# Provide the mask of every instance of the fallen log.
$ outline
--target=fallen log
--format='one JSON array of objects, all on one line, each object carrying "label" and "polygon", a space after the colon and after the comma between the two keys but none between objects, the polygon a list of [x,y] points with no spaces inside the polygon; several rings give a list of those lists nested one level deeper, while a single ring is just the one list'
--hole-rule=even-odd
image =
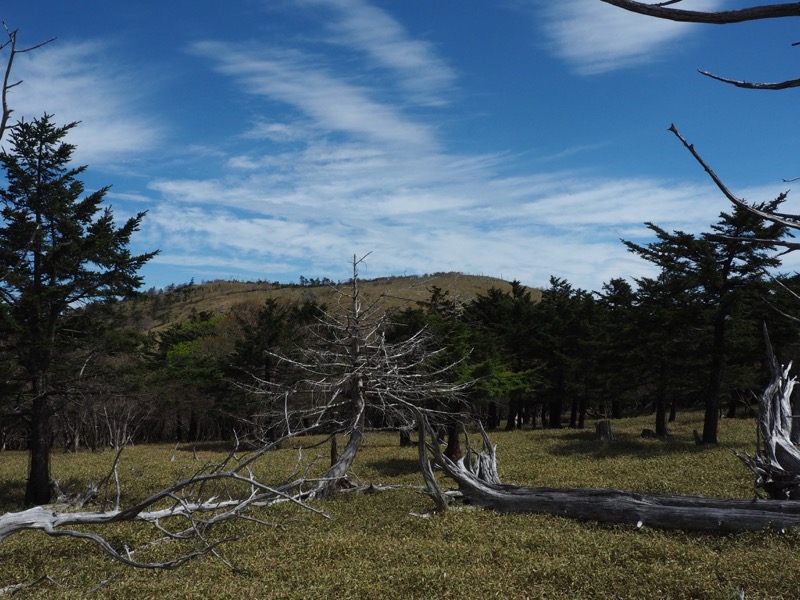
[{"label": "fallen log", "polygon": [[[502,484],[497,474],[495,449],[483,431],[484,449],[475,460],[468,451],[465,458],[453,461],[446,457],[436,443],[421,445],[421,461],[427,461],[426,451],[431,451],[434,460],[458,485],[460,496],[466,503],[501,513],[532,512],[607,523],[628,524],[637,527],[650,527],[676,530],[729,532],[771,529],[782,531],[800,528],[800,502],[757,498],[750,500],[640,493],[608,489],[567,489],[517,486]],[[426,481],[430,488],[436,482]]]},{"label": "fallen log", "polygon": [[769,529],[781,531],[800,528],[800,503],[793,501],[755,499],[741,500],[658,494],[647,494],[604,489],[564,489],[502,485],[483,483],[470,476],[446,467],[447,472],[458,481],[460,491],[465,502],[502,513],[523,512],[542,513],[598,522],[630,524],[639,527],[646,526],[665,529],[727,532]]},{"label": "fallen log", "polygon": [[[781,531],[800,528],[800,501],[755,498],[750,500],[712,498],[706,497],[640,493],[608,489],[527,487],[502,484],[497,476],[495,449],[484,435],[484,448],[479,461],[472,460],[466,465],[464,459],[453,461],[444,456],[436,444],[428,445],[437,464],[457,483],[461,497],[467,503],[501,513],[532,512],[607,523],[629,524],[638,527],[646,526],[674,530],[728,532],[770,529]],[[482,464],[492,476],[489,480],[471,466],[478,462]]]}]

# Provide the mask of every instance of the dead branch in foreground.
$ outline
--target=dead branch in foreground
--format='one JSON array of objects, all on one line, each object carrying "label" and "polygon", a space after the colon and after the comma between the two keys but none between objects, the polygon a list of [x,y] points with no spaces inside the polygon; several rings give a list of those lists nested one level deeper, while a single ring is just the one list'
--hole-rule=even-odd
[{"label": "dead branch in foreground", "polygon": [[[21,511],[0,515],[0,543],[11,534],[27,530],[37,530],[53,537],[69,537],[88,540],[94,543],[113,559],[131,567],[173,570],[193,559],[210,554],[232,568],[231,564],[218,551],[219,546],[235,539],[230,537],[215,539],[211,536],[211,529],[224,522],[241,518],[263,523],[253,512],[254,508],[288,502],[325,518],[325,513],[305,503],[308,492],[303,486],[317,482],[295,471],[281,485],[267,485],[252,473],[257,461],[276,446],[277,442],[241,456],[234,449],[219,463],[205,465],[191,476],[174,484],[127,508],[120,508],[118,483],[114,508],[106,507],[110,503],[109,494],[96,511],[63,511],[51,506],[40,506]],[[162,536],[157,542],[173,541],[180,544],[174,558],[158,561],[140,561],[133,557],[134,551],[125,546],[121,549],[115,548],[102,534],[86,530],[85,526],[113,524],[122,522],[145,523]],[[119,482],[116,476],[118,454],[113,467],[113,481]]]},{"label": "dead branch in foreground", "polygon": [[800,499],[800,452],[791,441],[792,419],[791,397],[796,381],[795,377],[791,376],[791,361],[784,369],[780,368],[772,350],[766,327],[763,327],[767,350],[767,360],[772,376],[771,381],[759,399],[758,446],[756,456],[736,454],[755,474],[755,487],[765,490],[772,499]]},{"label": "dead branch in foreground", "polygon": [[[497,474],[497,462],[495,450],[482,430],[484,449],[479,453],[469,451],[461,460],[453,461],[443,455],[430,427],[427,428],[433,442],[420,446],[421,460],[429,460],[428,451],[432,454],[432,460],[446,472],[458,485],[458,493],[466,503],[502,513],[523,512],[539,513],[600,522],[628,524],[638,527],[646,526],[671,530],[727,532],[760,530],[770,528],[781,531],[800,528],[800,503],[795,501],[764,499],[744,500],[630,492],[610,489],[564,489],[507,485],[501,483]],[[441,491],[434,478],[426,477],[426,485],[434,498],[452,498]]]}]

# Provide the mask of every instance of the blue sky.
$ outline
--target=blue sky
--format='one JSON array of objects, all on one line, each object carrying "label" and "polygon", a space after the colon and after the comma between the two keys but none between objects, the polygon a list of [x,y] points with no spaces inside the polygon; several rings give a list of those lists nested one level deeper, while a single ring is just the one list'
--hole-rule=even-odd
[{"label": "blue sky", "polygon": [[[651,266],[626,251],[619,238],[647,242],[646,220],[669,229],[704,232],[729,205],[667,128],[673,122],[736,193],[752,201],[770,199],[793,185],[782,181],[799,175],[797,91],[772,92],[740,90],[698,75],[699,68],[742,80],[777,80],[799,77],[796,22],[764,22],[721,27],[670,23],[627,13],[596,0],[394,0],[309,0],[165,1],[29,0],[6,5],[1,16],[18,33],[21,47],[58,36],[49,46],[20,57],[14,74],[25,81],[10,95],[16,118],[52,113],[58,122],[81,121],[70,137],[89,189],[112,184],[108,199],[120,221],[139,210],[149,211],[134,242],[135,251],[162,250],[144,271],[147,287],[217,279],[298,281],[299,276],[347,279],[353,255],[371,253],[363,277],[455,271],[517,279],[530,286],[546,286],[551,275],[565,278],[578,287],[597,291],[608,279],[653,274]],[[747,5],[739,1],[685,0],[686,8],[712,9]],[[786,257],[785,270],[798,269],[798,259]],[[786,212],[800,212],[791,193]]]}]

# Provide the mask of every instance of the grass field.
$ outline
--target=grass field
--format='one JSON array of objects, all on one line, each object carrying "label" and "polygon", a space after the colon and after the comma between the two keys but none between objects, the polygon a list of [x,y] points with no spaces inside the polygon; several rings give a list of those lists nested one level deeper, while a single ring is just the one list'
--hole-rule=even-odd
[{"label": "grass field", "polygon": [[[400,448],[395,434],[371,433],[353,471],[355,478],[365,483],[396,484],[401,488],[376,494],[342,494],[314,505],[331,515],[330,520],[282,506],[263,511],[260,516],[275,526],[241,522],[226,525],[220,535],[235,534],[239,539],[223,547],[223,554],[237,565],[234,573],[208,556],[172,572],[134,570],[111,562],[88,541],[49,538],[38,532],[18,533],[0,544],[0,587],[48,575],[56,581],[22,591],[15,598],[71,598],[89,596],[112,598],[471,598],[734,599],[743,588],[747,598],[800,598],[800,533],[759,532],[730,535],[687,533],[604,525],[539,515],[501,515],[468,506],[426,517],[418,516],[432,508],[432,502],[419,492],[422,481],[416,467],[416,450]],[[641,429],[652,426],[652,417],[614,421],[615,442],[600,442],[590,430],[493,432],[502,477],[506,483],[567,487],[603,487],[629,490],[743,498],[753,497],[752,477],[731,451],[754,450],[755,424],[748,420],[722,420],[719,447],[699,448],[693,444],[691,430],[701,428],[702,414],[680,414],[669,442],[638,438]],[[213,448],[198,448],[198,461],[189,446],[171,463],[172,446],[137,446],[124,451],[120,472],[126,492],[131,498],[147,494],[216,455]],[[108,469],[114,453],[54,454],[53,477],[80,485],[101,477]],[[23,453],[0,453],[0,510],[16,509],[21,498],[26,459]],[[103,530],[118,544],[142,544],[151,533],[128,523]],[[269,456],[282,469],[293,463],[297,451],[288,448]],[[106,580],[108,584],[92,594],[93,588]]]}]

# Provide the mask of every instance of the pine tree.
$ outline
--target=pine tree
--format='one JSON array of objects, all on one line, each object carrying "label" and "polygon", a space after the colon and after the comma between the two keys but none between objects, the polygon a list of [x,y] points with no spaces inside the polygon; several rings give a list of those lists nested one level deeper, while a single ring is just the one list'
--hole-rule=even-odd
[{"label": "pine tree", "polygon": [[45,114],[42,118],[16,124],[10,135],[11,150],[0,153],[0,165],[5,172],[7,186],[0,191],[0,273],[0,325],[25,379],[24,402],[20,405],[29,426],[30,468],[25,497],[27,505],[48,503],[51,496],[49,476],[50,418],[68,399],[53,374],[62,350],[69,345],[69,336],[74,334],[69,324],[84,304],[126,296],[139,287],[142,281],[137,272],[155,253],[133,256],[128,249],[131,236],[139,227],[145,213],[139,213],[117,229],[110,208],[102,206],[108,187],[84,196],[84,185],[77,178],[87,167],[70,167],[74,146],[62,141],[76,123],[60,127],[54,124],[51,115]]},{"label": "pine tree", "polygon": [[[731,213],[721,212],[719,222],[711,227],[712,231],[698,236],[679,231],[670,233],[651,223],[646,224],[656,234],[658,241],[643,246],[630,242],[624,242],[630,250],[658,266],[672,277],[683,278],[687,291],[695,291],[708,310],[711,333],[709,373],[710,377],[705,395],[705,413],[702,443],[717,443],[719,408],[725,362],[726,342],[728,322],[746,293],[763,283],[766,272],[779,266],[781,261],[774,252],[776,243],[788,233],[785,226],[767,220],[736,205]],[[775,212],[786,197],[781,196],[774,200],[754,205],[756,211]]]}]

